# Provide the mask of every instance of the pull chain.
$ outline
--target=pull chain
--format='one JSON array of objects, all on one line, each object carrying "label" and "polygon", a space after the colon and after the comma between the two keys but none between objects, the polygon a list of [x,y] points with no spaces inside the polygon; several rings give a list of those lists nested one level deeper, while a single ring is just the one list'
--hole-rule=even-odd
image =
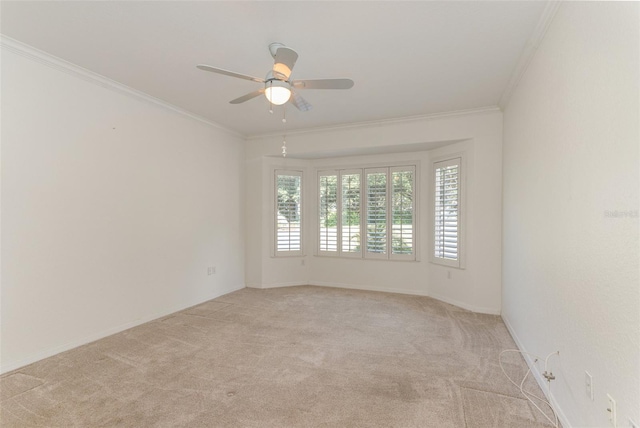
[{"label": "pull chain", "polygon": [[[286,132],[283,136],[283,140],[282,153],[283,158],[286,157],[287,153],[286,142]],[[285,124],[286,124],[286,107],[283,107],[283,116],[282,123]]]},{"label": "pull chain", "polygon": [[[269,113],[272,114],[273,114],[273,104],[270,97],[269,98],[269,104],[270,102]],[[272,88],[273,82],[271,81],[269,82],[271,91],[272,91]]]}]

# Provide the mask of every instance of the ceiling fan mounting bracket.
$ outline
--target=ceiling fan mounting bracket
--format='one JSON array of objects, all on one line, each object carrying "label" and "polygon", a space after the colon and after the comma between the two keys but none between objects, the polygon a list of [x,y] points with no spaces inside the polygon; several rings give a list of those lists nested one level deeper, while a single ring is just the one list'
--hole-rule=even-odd
[{"label": "ceiling fan mounting bracket", "polygon": [[278,42],[274,42],[270,44],[269,45],[269,50],[272,57],[275,58],[276,56],[277,50],[282,47],[287,47],[283,44]]}]

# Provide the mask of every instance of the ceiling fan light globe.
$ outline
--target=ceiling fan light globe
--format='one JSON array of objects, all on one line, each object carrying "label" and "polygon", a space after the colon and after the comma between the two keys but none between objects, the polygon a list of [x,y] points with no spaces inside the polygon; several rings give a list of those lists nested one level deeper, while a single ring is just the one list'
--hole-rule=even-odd
[{"label": "ceiling fan light globe", "polygon": [[280,105],[285,104],[289,100],[291,96],[291,92],[288,88],[280,86],[268,86],[265,90],[265,95],[269,102],[275,105]]}]

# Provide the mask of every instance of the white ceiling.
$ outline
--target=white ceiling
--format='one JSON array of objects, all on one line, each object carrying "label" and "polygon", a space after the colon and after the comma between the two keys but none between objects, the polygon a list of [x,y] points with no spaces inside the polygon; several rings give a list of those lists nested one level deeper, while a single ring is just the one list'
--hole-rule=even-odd
[{"label": "white ceiling", "polygon": [[277,40],[296,50],[299,55],[292,78],[352,78],[356,85],[350,90],[307,90],[300,93],[314,106],[311,111],[303,113],[290,106],[286,108],[288,130],[304,129],[478,108],[497,105],[543,12],[546,2],[362,2],[275,2],[167,1],[107,2],[78,1],[13,2],[1,1],[1,31],[5,35],[172,104],[247,136],[278,132],[283,129],[281,108],[270,116],[266,99],[260,97],[239,105],[231,105],[228,101],[260,88],[261,84],[197,70],[196,64],[203,63],[263,78],[273,64],[267,46]]}]

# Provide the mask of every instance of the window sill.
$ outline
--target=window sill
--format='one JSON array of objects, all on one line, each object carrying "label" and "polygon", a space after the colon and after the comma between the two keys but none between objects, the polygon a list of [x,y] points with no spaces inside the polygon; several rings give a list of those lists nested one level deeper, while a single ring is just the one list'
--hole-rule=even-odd
[{"label": "window sill", "polygon": [[420,259],[400,259],[378,258],[368,258],[359,256],[357,257],[342,256],[326,254],[313,254],[314,257],[334,259],[347,260],[365,261],[380,262],[405,262],[403,263],[410,262],[420,262]]}]

